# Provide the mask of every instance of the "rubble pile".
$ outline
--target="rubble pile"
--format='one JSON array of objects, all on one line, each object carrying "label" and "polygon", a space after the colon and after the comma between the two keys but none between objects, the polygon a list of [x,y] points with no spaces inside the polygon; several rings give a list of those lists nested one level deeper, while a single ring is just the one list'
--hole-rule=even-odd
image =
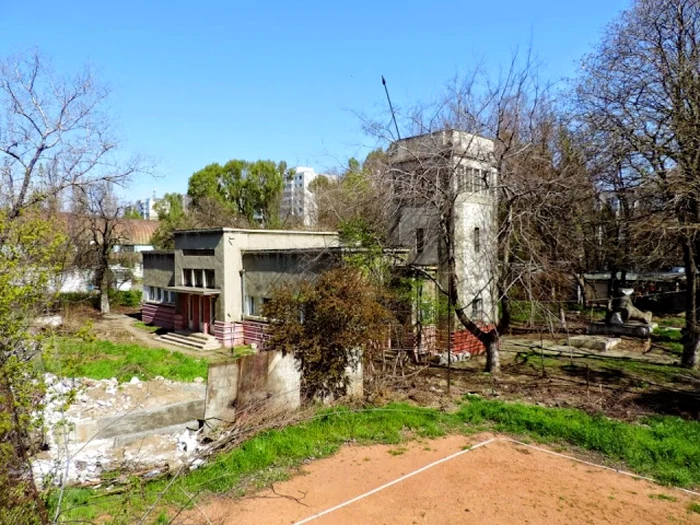
[{"label": "rubble pile", "polygon": [[206,387],[202,379],[193,383],[180,383],[158,377],[151,381],[141,381],[135,376],[127,383],[119,383],[116,378],[102,380],[61,378],[49,374],[45,377],[47,388],[43,406],[46,448],[32,460],[36,480],[43,483],[83,483],[99,480],[103,472],[119,469],[126,472],[161,471],[176,468],[193,458],[198,448],[198,428],[195,420],[136,432],[126,422],[142,413],[147,420],[152,412],[156,416],[162,410],[204,400]]}]

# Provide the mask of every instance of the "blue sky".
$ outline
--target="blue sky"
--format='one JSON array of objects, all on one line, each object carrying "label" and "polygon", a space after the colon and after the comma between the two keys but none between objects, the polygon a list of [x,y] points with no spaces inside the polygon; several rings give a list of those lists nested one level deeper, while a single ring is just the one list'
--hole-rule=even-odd
[{"label": "blue sky", "polygon": [[204,165],[233,158],[286,160],[290,165],[308,165],[320,172],[344,165],[350,156],[362,157],[377,142],[364,134],[358,114],[377,116],[387,111],[380,75],[386,76],[393,101],[399,107],[434,98],[449,79],[480,62],[494,69],[508,60],[513,50],[531,42],[545,65],[545,73],[552,79],[574,75],[578,60],[596,43],[606,23],[629,4],[626,0],[566,1],[562,0],[478,2],[472,1],[303,1],[219,1],[199,2],[128,0],[113,2],[62,0],[23,2],[0,0],[0,56],[34,47],[51,56],[56,70],[71,71],[89,61],[98,67],[101,79],[111,86],[110,106],[124,140],[124,150],[147,155],[157,161],[160,178],[138,177],[129,188],[128,196],[135,199],[171,191],[186,191],[188,177]]}]

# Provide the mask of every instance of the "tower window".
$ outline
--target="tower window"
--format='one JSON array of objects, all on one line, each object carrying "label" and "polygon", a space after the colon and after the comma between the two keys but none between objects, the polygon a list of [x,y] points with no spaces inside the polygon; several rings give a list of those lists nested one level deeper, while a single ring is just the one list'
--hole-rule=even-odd
[{"label": "tower window", "polygon": [[480,228],[476,227],[475,229],[474,227],[474,240],[473,238],[474,244],[474,251],[478,253],[479,252],[480,252],[481,245],[480,240]]},{"label": "tower window", "polygon": [[416,229],[416,250],[417,254],[419,254],[423,253],[424,249],[424,244],[425,240],[424,235],[424,230],[423,228],[420,228]]},{"label": "tower window", "polygon": [[472,321],[481,320],[482,316],[483,306],[483,302],[481,298],[477,296],[472,302],[472,314],[471,312]]}]

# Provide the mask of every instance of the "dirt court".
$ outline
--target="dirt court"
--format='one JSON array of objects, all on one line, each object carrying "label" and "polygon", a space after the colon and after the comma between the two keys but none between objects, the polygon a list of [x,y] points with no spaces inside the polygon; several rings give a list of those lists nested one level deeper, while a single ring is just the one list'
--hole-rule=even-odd
[{"label": "dirt court", "polygon": [[[220,497],[200,502],[197,508],[180,515],[175,523],[182,525],[208,524],[221,525],[284,525],[309,523],[313,525],[368,524],[584,524],[700,524],[700,514],[688,512],[690,502],[700,502],[699,498],[685,492],[510,442],[500,437],[482,434],[470,437],[456,436],[392,446],[348,446],[332,457],[312,462],[302,469],[303,473],[253,496],[240,499]],[[492,440],[488,443],[465,452],[465,447]]]}]

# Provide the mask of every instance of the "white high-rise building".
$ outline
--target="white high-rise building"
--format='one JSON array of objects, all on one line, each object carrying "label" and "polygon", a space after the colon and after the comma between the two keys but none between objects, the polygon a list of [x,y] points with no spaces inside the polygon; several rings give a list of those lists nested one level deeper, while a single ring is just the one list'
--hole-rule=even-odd
[{"label": "white high-rise building", "polygon": [[285,180],[281,204],[281,214],[283,219],[290,218],[297,218],[306,226],[310,226],[316,223],[317,217],[317,209],[314,195],[309,188],[310,183],[319,175],[312,168],[299,166],[292,170],[292,176]]},{"label": "white high-rise building", "polygon": [[154,197],[152,197],[136,201],[136,208],[140,215],[142,219],[149,220],[158,220],[158,214],[155,208],[155,204],[161,200]]}]

